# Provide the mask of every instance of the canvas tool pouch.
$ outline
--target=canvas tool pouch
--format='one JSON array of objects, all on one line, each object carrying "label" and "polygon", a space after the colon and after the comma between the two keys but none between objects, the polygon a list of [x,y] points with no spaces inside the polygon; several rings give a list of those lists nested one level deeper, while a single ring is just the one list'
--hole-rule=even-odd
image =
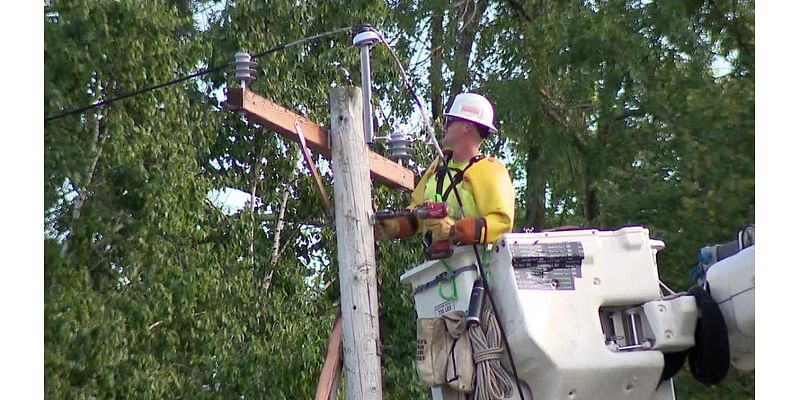
[{"label": "canvas tool pouch", "polygon": [[440,318],[423,318],[417,320],[417,349],[416,368],[421,384],[427,387],[446,385],[455,390],[467,393],[471,392],[474,373],[474,368],[471,345],[467,334],[463,311],[454,311],[445,314]]},{"label": "canvas tool pouch", "polygon": [[451,341],[449,346],[447,358],[448,358],[447,369],[445,377],[447,385],[454,390],[465,393],[471,393],[473,390],[473,380],[475,368],[471,343],[466,324],[465,315],[464,311],[454,311],[443,315],[442,319],[444,319],[446,328]]},{"label": "canvas tool pouch", "polygon": [[444,320],[440,318],[422,318],[417,320],[417,345],[416,368],[421,384],[426,387],[438,386],[445,383],[445,376],[447,364],[447,351],[449,340],[445,325]]}]

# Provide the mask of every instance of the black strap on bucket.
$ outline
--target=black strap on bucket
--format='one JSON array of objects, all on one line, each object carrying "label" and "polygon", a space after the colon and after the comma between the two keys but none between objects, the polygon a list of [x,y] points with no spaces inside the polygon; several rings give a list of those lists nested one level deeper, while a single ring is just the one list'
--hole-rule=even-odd
[{"label": "black strap on bucket", "polygon": [[666,353],[663,354],[664,360],[664,369],[663,369],[660,381],[668,380],[675,376],[681,369],[687,357],[689,350],[678,351],[680,352]]},{"label": "black strap on bucket", "polygon": [[413,293],[415,295],[436,286],[439,282],[446,281],[453,279],[460,274],[467,271],[472,270],[476,270],[476,264],[471,264],[466,266],[462,267],[456,269],[451,272],[446,271],[439,274],[432,280],[424,284],[418,286],[414,288]]},{"label": "black strap on bucket", "polygon": [[702,316],[698,321],[695,333],[695,346],[689,350],[689,361],[691,372],[695,379],[707,386],[716,385],[724,379],[728,371],[730,363],[730,352],[727,328],[723,315],[718,305],[710,295],[710,288],[707,281],[705,285],[692,288],[688,292],[694,296]]}]

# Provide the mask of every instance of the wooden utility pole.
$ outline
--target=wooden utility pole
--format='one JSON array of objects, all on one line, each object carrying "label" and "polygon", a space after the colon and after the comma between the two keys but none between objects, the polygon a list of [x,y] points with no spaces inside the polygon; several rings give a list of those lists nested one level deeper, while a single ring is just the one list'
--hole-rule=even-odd
[{"label": "wooden utility pole", "polygon": [[368,151],[364,138],[362,118],[362,91],[356,87],[336,87],[331,90],[330,100],[331,122],[330,136],[333,170],[335,174],[334,185],[335,211],[343,332],[344,371],[345,377],[345,400],[382,399],[381,367],[378,349],[379,335],[377,280],[373,233],[369,218],[371,211],[371,187]]},{"label": "wooden utility pole", "polygon": [[[366,150],[364,140],[360,89],[346,89],[340,96],[340,100],[332,93],[331,98],[332,122],[330,132],[307,118],[244,88],[229,88],[227,92],[227,105],[231,111],[243,113],[249,119],[273,130],[286,138],[300,143],[302,149],[309,149],[328,158],[332,155],[332,135],[337,132],[352,132],[352,134],[336,135],[339,140],[352,140],[356,151],[344,152],[344,146],[339,145],[338,162],[347,164],[339,167],[333,159],[335,198],[336,204],[342,207],[336,214],[343,315],[337,317],[331,336],[315,399],[326,400],[336,398],[343,331],[349,332],[349,341],[344,341],[347,399],[380,399],[382,395],[380,365],[377,348],[379,337],[378,330],[376,276],[372,232],[367,215],[371,201],[369,175],[378,182],[400,190],[413,191],[415,182],[413,172],[374,152]],[[353,154],[366,152],[367,162],[359,159],[358,166],[348,164],[354,162]],[[355,195],[352,182],[363,187],[366,194]],[[353,206],[355,197],[359,199],[358,207]],[[346,212],[349,217],[341,217],[339,212]],[[334,105],[343,113],[334,113]],[[353,219],[358,220],[359,228],[354,226]],[[354,237],[358,242],[358,251],[354,245]],[[311,156],[303,154],[308,162]],[[347,119],[338,120],[339,114]],[[318,185],[322,180],[315,178]]]}]

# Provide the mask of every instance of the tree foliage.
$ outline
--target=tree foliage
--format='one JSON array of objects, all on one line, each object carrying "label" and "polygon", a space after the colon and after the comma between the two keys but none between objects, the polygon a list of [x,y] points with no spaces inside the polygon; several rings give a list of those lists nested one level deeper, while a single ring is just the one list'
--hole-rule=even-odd
[{"label": "tree foliage", "polygon": [[[754,4],[750,1],[723,0],[651,2],[632,0],[579,1],[395,0],[387,2],[199,1],[162,2],[58,0],[45,5],[45,111],[47,115],[113,97],[231,60],[236,50],[257,51],[346,26],[369,24],[380,29],[399,55],[436,123],[457,92],[477,88],[496,100],[501,134],[487,141],[487,150],[505,160],[517,181],[518,229],[573,225],[607,227],[641,223],[668,244],[658,259],[663,280],[678,290],[690,287],[689,271],[699,246],[730,240],[737,228],[754,221]],[[151,397],[174,398],[309,398],[313,396],[338,302],[335,234],[299,161],[296,145],[226,109],[220,98],[231,81],[230,71],[222,71],[45,123],[45,371],[47,396],[77,398]],[[252,90],[327,126],[327,98],[331,85],[360,85],[359,59],[348,35],[337,35],[260,57]],[[399,283],[399,274],[422,259],[420,239],[382,244],[378,248],[385,398],[398,399],[427,397],[414,372],[414,309],[410,291]],[[380,136],[396,128],[419,129],[418,115],[387,49],[376,45],[371,53]],[[732,373],[723,385],[705,389],[684,372],[676,384],[678,398],[709,399],[753,398],[753,375]],[[209,194],[235,188],[251,195],[243,208],[229,211]],[[405,206],[407,195],[378,185],[374,187],[377,208]],[[431,160],[432,150],[421,143],[415,145],[417,173]],[[328,184],[334,176],[323,168]]]}]

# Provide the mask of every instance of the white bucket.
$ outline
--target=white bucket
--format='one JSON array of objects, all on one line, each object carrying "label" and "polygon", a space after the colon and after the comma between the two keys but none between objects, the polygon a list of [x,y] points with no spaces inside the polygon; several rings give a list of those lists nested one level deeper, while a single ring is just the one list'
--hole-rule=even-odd
[{"label": "white bucket", "polygon": [[[410,284],[414,293],[415,306],[418,318],[435,318],[451,311],[467,311],[470,299],[470,295],[473,283],[479,277],[473,248],[469,246],[460,246],[455,248],[452,256],[444,260],[431,260],[417,266],[405,272],[400,278],[401,283]],[[448,275],[448,264],[452,273]]]},{"label": "white bucket", "polygon": [[[450,258],[443,260],[433,260],[425,262],[407,271],[400,277],[400,281],[405,284],[409,284],[414,292],[415,307],[418,318],[437,318],[450,311],[467,311],[469,304],[472,287],[479,274],[477,270],[474,249],[470,246],[460,246],[454,248],[454,253]],[[463,398],[461,394],[445,386],[441,387],[431,387],[432,399],[437,400],[458,400]],[[450,273],[448,277],[448,265]]]}]

